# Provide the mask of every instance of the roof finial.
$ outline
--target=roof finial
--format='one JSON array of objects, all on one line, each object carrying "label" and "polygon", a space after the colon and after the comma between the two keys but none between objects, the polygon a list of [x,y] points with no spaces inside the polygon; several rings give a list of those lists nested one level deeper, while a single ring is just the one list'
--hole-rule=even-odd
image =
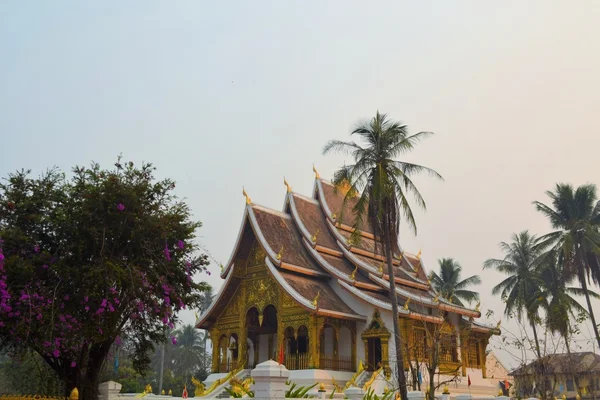
[{"label": "roof finial", "polygon": [[245,196],[246,200],[246,204],[251,204],[252,202],[251,198],[249,196],[245,190],[244,186],[243,189],[243,195]]},{"label": "roof finial", "polygon": [[313,306],[316,306],[314,307],[318,308],[318,303],[320,296],[320,291],[318,291],[317,295],[315,297],[312,302]]},{"label": "roof finial", "polygon": [[315,177],[316,179],[320,179],[320,176],[317,170],[316,169],[315,165],[313,163],[313,172],[315,173]]},{"label": "roof finial", "polygon": [[420,248],[419,251],[417,255],[416,256],[417,259],[420,260],[422,251],[421,250]]},{"label": "roof finial", "polygon": [[439,301],[439,294],[436,294],[436,295],[433,300],[434,303],[438,303]]},{"label": "roof finial", "polygon": [[480,307],[481,303],[480,301],[476,304],[475,311],[480,311]]},{"label": "roof finial", "polygon": [[290,185],[287,181],[285,177],[284,178],[284,183],[287,189],[288,194],[289,193],[292,192],[292,189]]},{"label": "roof finial", "polygon": [[278,261],[282,259],[282,256],[284,252],[284,247],[282,246],[279,252],[276,257]]},{"label": "roof finial", "polygon": [[383,273],[384,262],[381,262],[380,267],[379,265],[378,271],[380,274],[384,274]]},{"label": "roof finial", "polygon": [[503,321],[499,320],[496,326],[496,329],[500,329],[501,323]]},{"label": "roof finial", "polygon": [[404,305],[404,310],[408,310],[409,309],[410,299],[411,298],[407,298],[407,299]]},{"label": "roof finial", "polygon": [[357,265],[350,275],[350,279],[354,281],[356,279],[356,275],[358,268],[358,267]]}]

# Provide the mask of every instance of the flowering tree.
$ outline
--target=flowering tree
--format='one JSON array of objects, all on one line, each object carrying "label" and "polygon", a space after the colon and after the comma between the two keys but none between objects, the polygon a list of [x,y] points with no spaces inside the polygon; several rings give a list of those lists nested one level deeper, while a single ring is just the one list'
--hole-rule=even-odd
[{"label": "flowering tree", "polygon": [[195,256],[197,249],[193,244],[194,233],[201,223],[191,221],[189,208],[172,194],[175,184],[170,180],[156,181],[153,175],[154,169],[150,163],[137,167],[131,162],[123,165],[118,161],[115,169],[105,170],[95,163],[88,168],[74,167],[72,180],[54,168],[36,179],[30,178],[29,171],[20,171],[10,175],[0,186],[0,336],[0,350],[15,353],[28,349],[37,352],[64,382],[66,394],[77,386],[82,400],[96,400],[99,374],[112,345],[119,343],[120,335],[125,335],[133,344],[133,364],[135,369],[142,370],[149,364],[153,342],[163,341],[166,328],[173,328],[179,310],[198,306],[206,284],[193,282],[192,277],[196,272],[206,272],[207,259],[205,255]]}]

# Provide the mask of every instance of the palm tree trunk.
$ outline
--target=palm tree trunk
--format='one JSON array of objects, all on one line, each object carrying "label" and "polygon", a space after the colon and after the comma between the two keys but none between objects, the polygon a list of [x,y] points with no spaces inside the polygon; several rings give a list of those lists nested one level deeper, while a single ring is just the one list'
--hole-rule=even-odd
[{"label": "palm tree trunk", "polygon": [[535,320],[532,318],[534,317],[529,317],[530,323],[532,327],[533,331],[535,344],[536,348],[536,352],[539,360],[540,358],[540,361],[542,357],[541,354],[538,336],[537,333],[536,325],[535,324]]},{"label": "palm tree trunk", "polygon": [[588,310],[592,324],[593,329],[599,346],[600,346],[600,336],[595,318],[588,290],[586,278],[584,271],[580,271],[580,275],[579,280],[581,281],[582,287],[584,291],[587,304]]},{"label": "palm tree trunk", "polygon": [[408,400],[406,378],[404,372],[404,358],[402,346],[402,340],[399,325],[399,319],[397,295],[396,296],[395,287],[392,250],[391,241],[388,224],[384,221],[384,231],[385,249],[388,271],[390,287],[390,299],[392,307],[392,314],[395,347],[396,353],[396,370],[401,400]]}]

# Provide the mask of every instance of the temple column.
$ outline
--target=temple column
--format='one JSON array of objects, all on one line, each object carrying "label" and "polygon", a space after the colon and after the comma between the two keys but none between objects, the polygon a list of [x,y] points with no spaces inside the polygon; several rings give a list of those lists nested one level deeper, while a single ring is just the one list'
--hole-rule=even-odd
[{"label": "temple column", "polygon": [[242,367],[247,369],[247,357],[248,353],[247,336],[247,330],[244,328],[242,328],[238,336],[238,368]]},{"label": "temple column", "polygon": [[487,343],[489,339],[487,336],[484,340],[484,337],[478,344],[480,347],[479,356],[480,354],[480,363],[482,372],[482,376],[484,379],[487,377],[486,364],[486,353]]},{"label": "temple column", "polygon": [[219,357],[219,331],[215,328],[210,331],[210,337],[212,344],[212,350],[211,371],[214,373],[218,373]]},{"label": "temple column", "polygon": [[309,332],[310,358],[309,367],[317,369],[319,368],[319,331],[318,327],[319,323],[317,315],[311,315],[309,325]]}]

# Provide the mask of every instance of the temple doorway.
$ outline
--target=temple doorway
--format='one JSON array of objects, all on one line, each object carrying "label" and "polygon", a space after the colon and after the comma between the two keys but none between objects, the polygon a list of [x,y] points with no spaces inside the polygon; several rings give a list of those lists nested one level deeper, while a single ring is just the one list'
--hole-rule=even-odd
[{"label": "temple doorway", "polygon": [[255,306],[248,310],[246,316],[246,325],[248,341],[252,344],[252,352],[248,351],[246,355],[246,368],[253,368],[259,363],[272,359],[276,359],[277,345],[277,309],[272,305],[267,305],[261,313]]},{"label": "temple doorway", "polygon": [[374,370],[378,369],[381,365],[382,359],[382,353],[381,338],[367,338],[368,353],[368,357],[367,364],[369,370]]}]

